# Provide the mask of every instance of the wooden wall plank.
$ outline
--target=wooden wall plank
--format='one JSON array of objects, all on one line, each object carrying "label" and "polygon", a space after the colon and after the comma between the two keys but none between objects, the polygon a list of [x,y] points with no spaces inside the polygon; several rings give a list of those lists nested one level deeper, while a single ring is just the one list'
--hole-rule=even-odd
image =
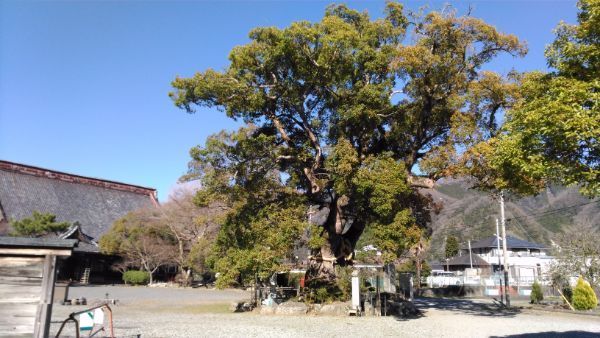
[{"label": "wooden wall plank", "polygon": [[0,256],[0,333],[5,336],[15,337],[18,336],[33,336],[35,319],[42,291],[43,257],[12,257]]},{"label": "wooden wall plank", "polygon": [[39,302],[42,289],[41,284],[37,285],[14,285],[0,284],[0,303],[8,303],[35,302]]},{"label": "wooden wall plank", "polygon": [[28,334],[30,337],[33,333],[33,327],[35,320],[35,315],[37,310],[38,302],[34,303],[28,303],[16,304],[0,303],[0,332],[8,336],[15,336],[24,334]]},{"label": "wooden wall plank", "polygon": [[0,285],[29,285],[27,286],[41,285],[42,279],[43,278],[35,277],[30,277],[10,276],[6,276],[0,275]]},{"label": "wooden wall plank", "polygon": [[43,258],[37,257],[0,257],[0,276],[9,276],[32,277],[42,278]]}]

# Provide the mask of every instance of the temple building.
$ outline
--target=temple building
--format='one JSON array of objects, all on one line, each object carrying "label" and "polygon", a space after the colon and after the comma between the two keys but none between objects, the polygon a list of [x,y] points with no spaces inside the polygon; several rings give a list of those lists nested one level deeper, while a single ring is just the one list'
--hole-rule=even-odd
[{"label": "temple building", "polygon": [[155,189],[124,183],[72,174],[23,164],[0,160],[0,235],[6,235],[10,230],[10,221],[31,217],[34,211],[53,214],[58,222],[69,222],[72,226],[57,237],[64,239],[76,239],[80,242],[75,248],[72,255],[59,265],[58,279],[88,282],[107,282],[120,279],[120,275],[109,268],[116,257],[101,255],[97,244],[101,236],[107,232],[115,221],[133,210],[158,206],[157,193]]}]

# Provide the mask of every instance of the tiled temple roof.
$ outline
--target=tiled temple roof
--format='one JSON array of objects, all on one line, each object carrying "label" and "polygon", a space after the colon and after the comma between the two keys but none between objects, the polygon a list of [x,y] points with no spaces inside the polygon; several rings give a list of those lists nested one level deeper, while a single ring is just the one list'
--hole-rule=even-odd
[{"label": "tiled temple roof", "polygon": [[72,174],[0,160],[0,234],[7,231],[7,221],[14,219],[20,219],[31,216],[34,211],[54,214],[60,222],[64,221],[72,223],[78,222],[82,232],[97,241],[112,226],[113,222],[133,210],[158,205],[155,189]]}]

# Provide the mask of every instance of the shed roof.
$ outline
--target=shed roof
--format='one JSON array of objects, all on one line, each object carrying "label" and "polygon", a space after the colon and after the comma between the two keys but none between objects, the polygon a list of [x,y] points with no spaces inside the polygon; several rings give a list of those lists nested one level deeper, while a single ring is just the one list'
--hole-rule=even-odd
[{"label": "shed roof", "polygon": [[83,232],[97,241],[111,226],[115,221],[131,211],[138,209],[157,205],[156,190],[151,188],[71,174],[17,163],[0,160],[0,224],[4,222],[4,229],[0,228],[0,233],[7,231],[6,224],[7,220],[29,217],[35,211],[54,214],[58,221],[64,221],[72,223],[78,222]]},{"label": "shed roof", "polygon": [[[511,236],[507,236],[507,249],[542,249],[546,248],[545,246],[537,243],[530,242],[516,238]],[[475,242],[471,242],[471,249],[484,248],[496,248],[498,245],[498,240],[496,236],[491,236]],[[460,247],[463,249],[468,249],[467,245]],[[502,246],[502,239],[499,240],[500,246]]]},{"label": "shed roof", "polygon": [[76,246],[78,241],[73,239],[45,238],[34,238],[20,237],[0,236],[0,247],[9,247],[13,248],[26,247],[45,248],[52,249],[72,249]]}]

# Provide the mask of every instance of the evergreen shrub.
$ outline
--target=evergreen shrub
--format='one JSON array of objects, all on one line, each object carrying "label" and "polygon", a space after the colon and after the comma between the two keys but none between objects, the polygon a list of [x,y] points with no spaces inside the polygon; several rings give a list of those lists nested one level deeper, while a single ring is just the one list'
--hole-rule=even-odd
[{"label": "evergreen shrub", "polygon": [[563,295],[567,300],[570,303],[572,303],[573,299],[572,300],[573,294],[573,289],[569,286],[565,286],[562,290]]},{"label": "evergreen shrub", "polygon": [[135,270],[131,270],[124,272],[122,277],[123,281],[127,284],[138,285],[145,285],[149,283],[150,277],[149,273],[145,271]]},{"label": "evergreen shrub", "polygon": [[543,299],[543,294],[541,286],[537,281],[534,281],[533,285],[532,286],[532,290],[530,296],[530,302],[533,304],[539,304]]},{"label": "evergreen shrub", "polygon": [[578,310],[590,310],[596,308],[598,301],[596,296],[593,290],[589,284],[580,277],[574,290],[573,291],[573,307]]}]

